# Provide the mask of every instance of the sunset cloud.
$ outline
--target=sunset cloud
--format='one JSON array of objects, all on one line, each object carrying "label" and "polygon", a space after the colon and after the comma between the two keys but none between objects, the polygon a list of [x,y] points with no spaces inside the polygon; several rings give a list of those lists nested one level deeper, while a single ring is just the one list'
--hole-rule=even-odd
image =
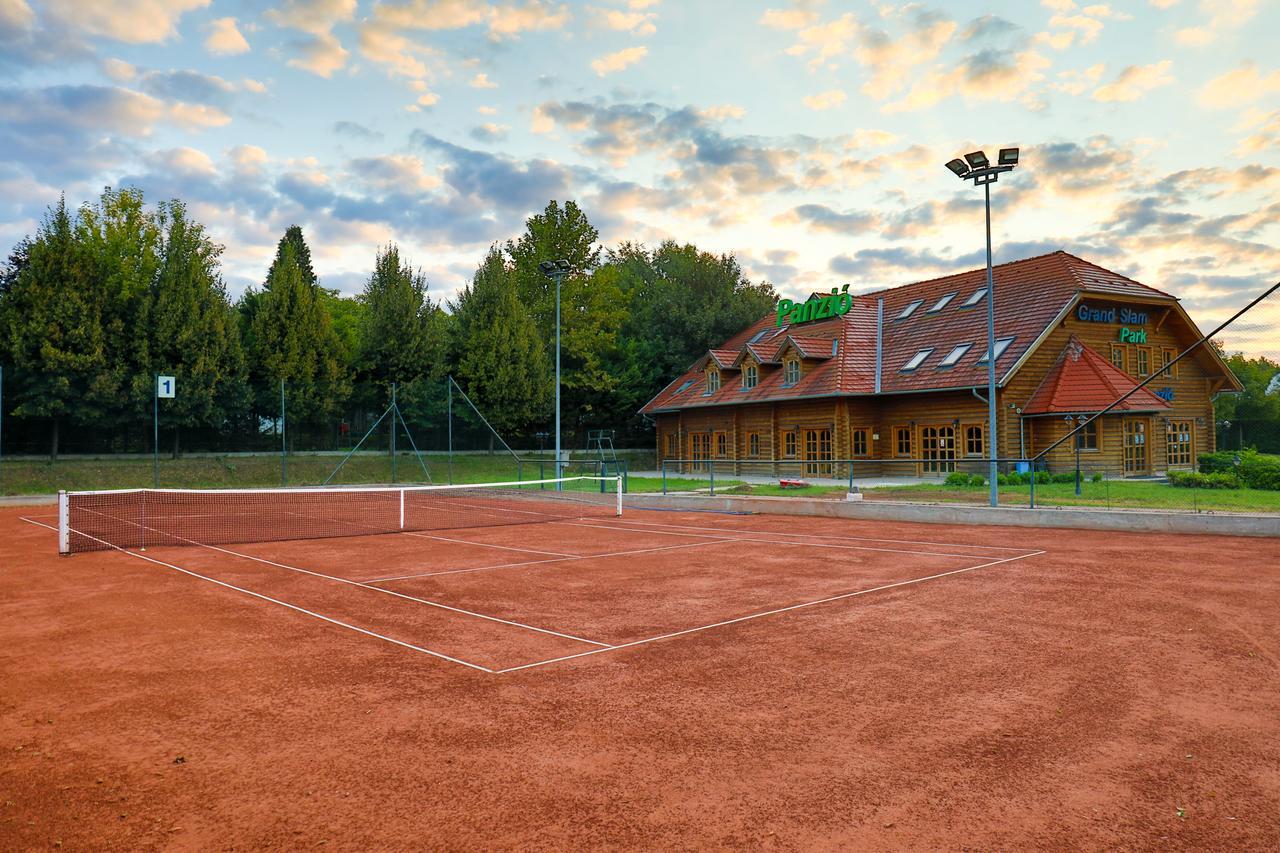
[{"label": "sunset cloud", "polygon": [[232,17],[226,17],[213,20],[208,25],[208,34],[204,43],[207,50],[212,54],[222,56],[238,55],[249,51],[249,44],[238,28],[236,19]]},{"label": "sunset cloud", "polygon": [[1095,100],[1105,102],[1130,102],[1138,99],[1151,90],[1173,83],[1174,78],[1170,71],[1172,64],[1171,60],[1164,60],[1159,62],[1142,66],[1130,65],[1123,69],[1114,80],[1095,89],[1092,96]]},{"label": "sunset cloud", "polygon": [[591,67],[599,77],[620,71],[642,60],[648,53],[647,47],[640,46],[625,49],[599,57],[591,62]]}]

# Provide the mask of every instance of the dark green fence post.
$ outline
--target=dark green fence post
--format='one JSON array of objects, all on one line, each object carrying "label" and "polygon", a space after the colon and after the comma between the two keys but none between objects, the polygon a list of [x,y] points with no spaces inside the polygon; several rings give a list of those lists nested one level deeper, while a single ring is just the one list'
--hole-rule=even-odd
[{"label": "dark green fence post", "polygon": [[[391,422],[390,449],[391,458],[390,462],[391,474],[391,482],[395,483],[397,479],[396,456],[396,438],[398,422],[397,418],[393,417]],[[391,404],[393,411],[398,414],[398,410],[396,404],[396,383],[393,382],[391,386]]]},{"label": "dark green fence post", "polygon": [[665,458],[661,464],[661,476],[662,494],[666,497],[667,491],[667,461]]},{"label": "dark green fence post", "polygon": [[714,459],[708,462],[708,467],[710,474],[710,495],[715,496],[715,466]]},{"label": "dark green fence post", "polygon": [[286,433],[286,423],[285,382],[282,378],[280,381],[280,425],[281,447],[281,483],[282,487],[287,486],[287,456]]}]

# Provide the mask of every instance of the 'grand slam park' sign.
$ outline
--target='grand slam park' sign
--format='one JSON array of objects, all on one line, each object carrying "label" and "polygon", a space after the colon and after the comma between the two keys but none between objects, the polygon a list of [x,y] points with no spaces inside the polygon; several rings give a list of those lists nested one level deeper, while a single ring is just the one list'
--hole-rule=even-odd
[{"label": "'grand slam park' sign", "polygon": [[1147,343],[1147,333],[1145,329],[1133,329],[1129,326],[1142,326],[1148,323],[1148,314],[1125,306],[1105,308],[1096,308],[1081,302],[1076,311],[1077,319],[1084,322],[1105,323],[1111,324],[1118,323],[1122,325],[1117,338],[1122,343],[1143,344]]}]

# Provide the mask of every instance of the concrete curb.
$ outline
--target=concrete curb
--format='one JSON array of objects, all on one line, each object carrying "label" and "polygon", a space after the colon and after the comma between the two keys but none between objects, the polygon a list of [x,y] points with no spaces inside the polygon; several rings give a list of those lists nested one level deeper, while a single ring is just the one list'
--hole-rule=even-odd
[{"label": "concrete curb", "polygon": [[57,494],[40,494],[38,495],[24,495],[0,496],[0,507],[16,506],[57,505]]},{"label": "concrete curb", "polygon": [[626,505],[638,508],[766,513],[770,514],[931,523],[1053,528],[1069,528],[1145,532],[1280,537],[1280,515],[1267,515],[1126,511],[1071,508],[1040,509],[939,504],[918,504],[883,501],[844,501],[781,497],[717,497],[693,495],[633,494],[624,497]]}]

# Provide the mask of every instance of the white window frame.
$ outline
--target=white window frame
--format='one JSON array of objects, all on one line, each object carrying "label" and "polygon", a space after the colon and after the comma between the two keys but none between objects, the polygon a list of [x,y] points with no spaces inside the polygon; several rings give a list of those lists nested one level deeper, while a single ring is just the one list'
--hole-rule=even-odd
[{"label": "white window frame", "polygon": [[926,313],[935,313],[939,312],[944,308],[958,295],[957,292],[951,292],[939,298],[937,302],[928,309]]},{"label": "white window frame", "polygon": [[920,367],[934,351],[934,348],[927,348],[919,351],[905,364],[900,368],[900,372],[912,372]]},{"label": "white window frame", "polygon": [[753,363],[747,365],[743,367],[742,384],[742,389],[748,390],[758,386],[758,367]]},{"label": "white window frame", "polygon": [[721,389],[721,375],[719,369],[711,369],[707,371],[707,394],[715,393]]},{"label": "white window frame", "polygon": [[[996,339],[995,346],[996,354],[994,359],[998,360],[1017,337],[1008,337],[1010,338]],[[978,361],[976,365],[986,365],[991,350],[989,348]]]},{"label": "white window frame", "polygon": [[951,367],[958,363],[969,351],[973,347],[972,343],[957,344],[943,359],[937,367],[942,368]]},{"label": "white window frame", "polygon": [[904,308],[895,319],[900,320],[906,319],[912,315],[918,308],[924,304],[924,300],[920,299],[913,301],[906,306]]},{"label": "white window frame", "polygon": [[801,376],[800,363],[799,359],[792,358],[786,360],[784,364],[784,385],[793,385],[797,384]]}]

